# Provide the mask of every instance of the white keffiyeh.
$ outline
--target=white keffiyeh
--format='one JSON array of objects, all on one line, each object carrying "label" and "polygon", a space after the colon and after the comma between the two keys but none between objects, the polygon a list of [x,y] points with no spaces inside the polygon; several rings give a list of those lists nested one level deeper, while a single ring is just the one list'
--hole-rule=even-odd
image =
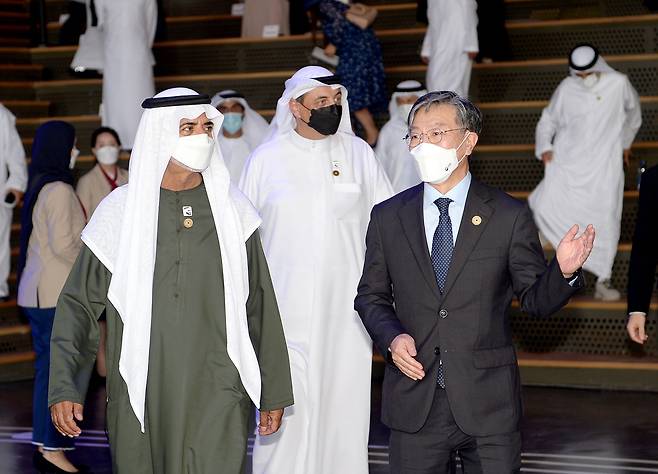
[{"label": "white keffiyeh", "polygon": [[[130,183],[115,190],[98,207],[82,235],[82,240],[112,274],[108,295],[109,300],[117,310],[123,322],[122,348],[119,363],[119,371],[127,386],[131,405],[143,431],[149,355],[154,270],[156,253],[160,188],[163,176],[179,137],[179,123],[182,118],[193,119],[204,113],[213,122],[215,139],[220,132],[223,116],[212,106],[204,104],[162,107],[145,110],[140,122],[130,160]],[[247,259],[245,242],[260,225],[260,218],[250,202],[231,183],[219,148],[216,144],[209,168],[202,173],[216,228],[221,252],[225,292],[225,307],[228,355],[238,371],[245,389],[256,406],[260,405],[261,383],[259,365],[249,336],[246,312],[246,303],[249,289]],[[155,98],[195,95],[199,94],[189,89],[175,88],[157,94]]]}]

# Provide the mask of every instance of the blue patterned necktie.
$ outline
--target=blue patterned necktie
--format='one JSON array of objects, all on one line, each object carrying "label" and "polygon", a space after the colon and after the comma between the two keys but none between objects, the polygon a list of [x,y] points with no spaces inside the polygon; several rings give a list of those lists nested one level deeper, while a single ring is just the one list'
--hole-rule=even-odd
[{"label": "blue patterned necktie", "polygon": [[441,292],[443,293],[448,272],[450,265],[454,246],[453,241],[452,226],[448,211],[449,206],[452,200],[448,198],[439,198],[434,201],[440,212],[439,222],[433,237],[431,259],[437,282]]},{"label": "blue patterned necktie", "polygon": [[[451,220],[448,211],[449,206],[452,200],[448,198],[438,198],[433,202],[439,210],[440,214],[439,222],[433,237],[431,257],[433,267],[439,289],[443,293],[445,286],[446,280],[452,257],[454,246]],[[445,388],[445,381],[441,363],[438,370],[437,383],[441,388]]]}]

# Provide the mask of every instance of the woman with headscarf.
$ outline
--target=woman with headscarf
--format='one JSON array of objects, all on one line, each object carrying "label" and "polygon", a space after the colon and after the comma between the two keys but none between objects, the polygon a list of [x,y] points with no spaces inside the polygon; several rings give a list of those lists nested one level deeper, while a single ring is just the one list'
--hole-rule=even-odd
[{"label": "woman with headscarf", "polygon": [[60,121],[49,121],[37,128],[32,151],[32,159],[28,169],[28,186],[22,211],[20,240],[18,304],[29,319],[32,328],[33,344],[36,355],[33,403],[33,442],[38,448],[33,457],[35,466],[41,473],[84,472],[82,468],[74,466],[66,457],[63,451],[73,449],[73,440],[58,433],[51,421],[47,399],[48,392],[50,357],[50,341],[57,299],[81,246],[80,234],[85,222],[82,208],[73,188],[73,177],[71,169],[79,152],[75,147],[75,130],[69,123]]},{"label": "woman with headscarf", "polygon": [[349,93],[350,108],[365,132],[365,141],[372,146],[376,144],[379,134],[372,115],[373,111],[382,110],[386,107],[387,96],[383,63],[380,45],[371,26],[363,29],[348,20],[347,13],[350,8],[350,0],[305,0],[305,8],[313,13],[320,20],[325,38],[328,44],[324,52],[329,56],[338,55],[340,59],[337,67],[336,74]]}]

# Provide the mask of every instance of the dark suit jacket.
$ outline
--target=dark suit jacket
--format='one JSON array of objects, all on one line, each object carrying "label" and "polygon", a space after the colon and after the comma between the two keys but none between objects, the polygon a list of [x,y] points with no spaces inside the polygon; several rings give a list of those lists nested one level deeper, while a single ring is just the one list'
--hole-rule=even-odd
[{"label": "dark suit jacket", "polygon": [[[411,188],[378,205],[373,209],[367,235],[367,249],[363,274],[355,302],[355,308],[379,350],[387,359],[383,388],[382,420],[389,428],[412,433],[418,431],[426,420],[432,403],[440,358],[443,362],[448,400],[456,422],[465,433],[476,436],[510,433],[518,429],[521,413],[519,373],[509,323],[509,308],[514,295],[518,296],[523,311],[543,318],[560,309],[584,282],[580,273],[573,287],[564,278],[555,260],[547,267],[529,207],[506,194],[472,179],[443,295],[439,292],[426,243],[423,220],[423,184]],[[417,359],[425,368],[426,376],[422,381],[413,381],[400,372],[387,355],[391,341],[401,333],[409,333],[415,340],[418,352]],[[473,216],[480,216],[481,224],[475,225]]]},{"label": "dark suit jacket", "polygon": [[652,294],[655,287],[656,268],[658,263],[658,166],[654,166],[644,173],[641,181],[638,213],[630,260],[629,271],[627,300],[629,312],[638,311],[648,313]]}]

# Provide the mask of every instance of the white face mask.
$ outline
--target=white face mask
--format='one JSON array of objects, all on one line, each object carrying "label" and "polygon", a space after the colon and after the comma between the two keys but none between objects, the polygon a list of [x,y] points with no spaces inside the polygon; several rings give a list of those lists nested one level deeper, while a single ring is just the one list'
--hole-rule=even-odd
[{"label": "white face mask", "polygon": [[77,159],[80,154],[80,150],[75,147],[74,147],[71,152],[71,157],[69,165],[69,169],[74,169],[76,162]]},{"label": "white face mask", "polygon": [[590,74],[582,79],[583,83],[587,88],[591,88],[595,86],[598,83],[599,79],[599,75],[595,73],[591,74]]},{"label": "white face mask", "polygon": [[461,159],[457,160],[457,152],[471,132],[468,132],[458,147],[447,149],[431,143],[423,142],[418,145],[410,151],[414,159],[418,173],[422,180],[431,184],[440,184],[446,181],[467,155],[464,155]]},{"label": "white face mask", "polygon": [[400,104],[402,105],[398,105],[398,113],[405,123],[407,122],[410,113],[412,108],[413,108],[413,104]]},{"label": "white face mask", "polygon": [[180,137],[172,154],[172,156],[175,160],[189,169],[196,172],[201,172],[207,169],[210,164],[215,143],[206,133]]},{"label": "white face mask", "polygon": [[109,166],[117,163],[119,156],[119,148],[115,146],[104,146],[97,149],[95,153],[97,160],[100,164]]}]

